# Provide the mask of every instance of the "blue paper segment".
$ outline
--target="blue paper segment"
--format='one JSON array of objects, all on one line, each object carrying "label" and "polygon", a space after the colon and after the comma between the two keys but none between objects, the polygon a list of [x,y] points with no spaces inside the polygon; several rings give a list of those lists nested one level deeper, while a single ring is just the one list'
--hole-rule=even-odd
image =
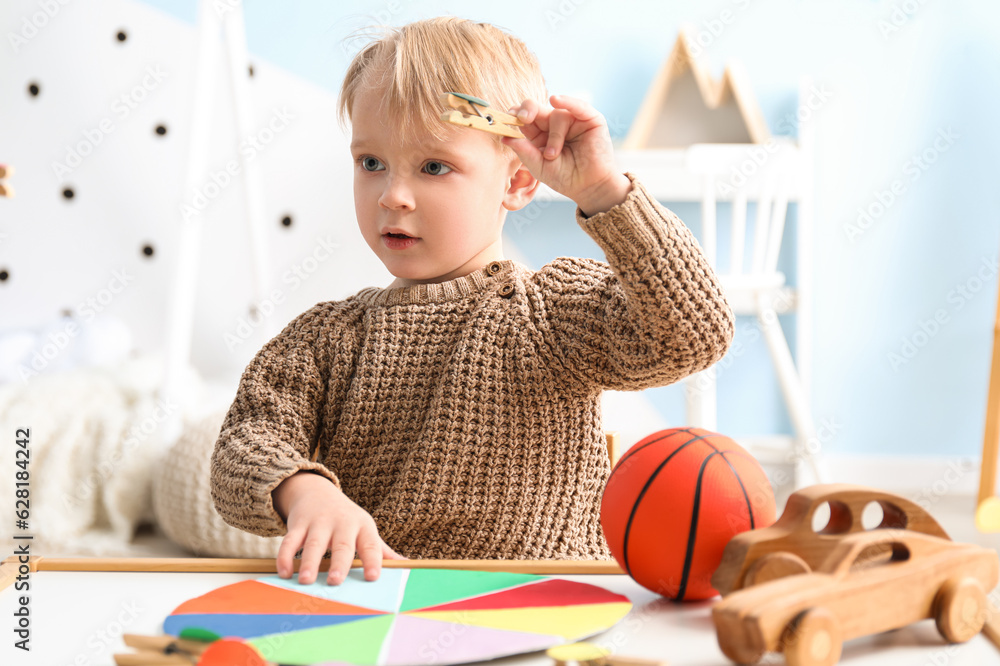
[{"label": "blue paper segment", "polygon": [[397,612],[401,603],[403,583],[408,570],[383,568],[376,581],[365,581],[363,568],[351,568],[341,585],[331,585],[326,582],[326,573],[321,571],[314,583],[305,585],[299,583],[297,573],[287,580],[278,576],[267,576],[256,579],[260,582],[283,587],[301,593],[339,602],[390,613]]},{"label": "blue paper segment", "polygon": [[372,615],[312,615],[290,614],[262,614],[214,613],[212,614],[189,614],[173,615],[165,618],[163,630],[165,634],[178,636],[182,630],[188,627],[196,627],[208,630],[225,637],[253,638],[273,634],[327,626],[365,619],[370,619]]}]

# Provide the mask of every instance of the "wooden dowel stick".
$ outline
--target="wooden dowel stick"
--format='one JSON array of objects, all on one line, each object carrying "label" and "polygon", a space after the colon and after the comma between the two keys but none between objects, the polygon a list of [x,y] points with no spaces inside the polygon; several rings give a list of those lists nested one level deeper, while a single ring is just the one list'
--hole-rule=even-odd
[{"label": "wooden dowel stick", "polygon": [[[68,558],[36,556],[29,558],[27,566],[30,571],[103,571],[257,573],[276,573],[276,560],[272,558]],[[555,574],[574,575],[623,574],[622,570],[614,560],[445,560],[423,559],[393,560],[383,559],[382,568],[411,568],[457,569],[550,575]],[[16,576],[21,565],[13,555],[4,560],[0,573],[0,583],[10,584]],[[319,566],[320,571],[328,570],[330,559],[322,559]],[[301,564],[301,559],[293,559],[293,567],[297,572]],[[362,567],[361,561],[355,558],[351,567]]]},{"label": "wooden dowel stick", "polygon": [[998,292],[998,302],[996,307],[991,364],[987,397],[983,446],[981,461],[980,480],[977,506],[982,504],[986,499],[996,494],[996,485],[998,454],[998,447],[1000,447],[1000,292]]},{"label": "wooden dowel stick", "polygon": [[116,666],[193,666],[195,662],[191,661],[188,657],[184,657],[174,654],[162,654],[138,653],[136,654],[116,654],[114,657]]}]

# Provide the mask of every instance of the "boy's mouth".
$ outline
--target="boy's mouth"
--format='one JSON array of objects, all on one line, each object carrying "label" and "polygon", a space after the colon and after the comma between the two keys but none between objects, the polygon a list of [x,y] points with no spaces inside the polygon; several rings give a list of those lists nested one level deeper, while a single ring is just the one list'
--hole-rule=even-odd
[{"label": "boy's mouth", "polygon": [[416,238],[404,232],[400,229],[396,227],[389,227],[388,229],[382,228],[386,230],[381,234],[384,237],[395,238],[399,239]]},{"label": "boy's mouth", "polygon": [[383,243],[389,250],[404,250],[410,248],[420,239],[401,232],[394,232],[388,231],[382,234]]}]

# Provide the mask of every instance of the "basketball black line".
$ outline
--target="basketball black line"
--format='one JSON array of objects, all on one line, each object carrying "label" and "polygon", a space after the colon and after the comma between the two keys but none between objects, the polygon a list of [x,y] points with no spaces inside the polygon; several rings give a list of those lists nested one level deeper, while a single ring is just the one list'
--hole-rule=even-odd
[{"label": "basketball black line", "polygon": [[691,433],[692,428],[684,428],[659,437],[640,446],[631,448],[621,457],[616,465],[616,469],[622,463],[634,454],[650,445],[660,442],[671,437],[676,434],[685,433],[683,432]]},{"label": "basketball black line", "polygon": [[739,455],[758,464],[760,463],[756,458],[744,450],[734,450],[730,449],[724,450],[717,449],[711,442],[705,442],[718,453],[722,454],[722,457],[727,463],[737,480],[743,493],[744,497],[750,517],[751,524],[750,529],[755,529],[755,523],[751,504],[741,478],[724,454],[729,453]]},{"label": "basketball black line", "polygon": [[[725,454],[732,453],[756,462],[755,458],[745,451],[723,450],[716,449],[710,442],[705,442],[716,451],[706,459],[700,471],[696,491],[696,504],[700,502],[702,475],[709,459],[716,454],[720,455],[730,469],[740,486],[750,517],[750,529],[755,529],[755,523],[752,508],[744,485],[741,478]],[[693,556],[693,544],[696,533],[697,518],[698,510],[693,510],[692,525],[689,535],[688,545],[682,577],[682,587],[678,599],[683,599],[683,594],[686,590],[686,586],[690,568],[690,561]]]},{"label": "basketball black line", "polygon": [[625,532],[623,538],[623,553],[624,567],[627,574],[631,576],[628,553],[628,544],[632,524],[642,499],[656,477],[666,464],[676,455],[681,451],[690,445],[698,441],[704,441],[705,436],[710,436],[711,433],[704,435],[700,435],[686,442],[668,456],[656,469],[647,480],[636,499],[626,525]]},{"label": "basketball black line", "polygon": [[[674,430],[653,440],[646,442],[640,446],[631,448],[619,460],[609,476],[608,480],[602,493],[602,504],[604,494],[606,494],[607,488],[617,470],[622,469],[622,463],[634,454],[647,447],[654,444],[668,439],[678,434],[685,433],[691,434],[692,427]],[[631,523],[631,518],[630,518],[623,541],[623,557],[626,562],[626,571],[628,571],[627,560],[627,547],[629,527]],[[635,506],[634,504],[632,516],[634,514]]]},{"label": "basketball black line", "polygon": [[733,451],[725,451],[720,453],[720,454],[727,464],[739,484],[748,512],[750,519],[750,530],[755,529],[755,524],[753,510],[745,487],[739,474],[735,468],[725,455],[727,453],[735,453],[739,455],[739,452]]},{"label": "basketball black line", "polygon": [[[751,504],[741,478],[730,463],[730,466],[739,483],[743,492],[750,518],[751,524],[750,529],[755,529],[755,521]],[[738,455],[759,465],[759,461],[755,457],[745,450],[727,450],[720,452],[724,454],[728,453]],[[729,464],[728,458],[723,454],[723,458]]]},{"label": "basketball black line", "polygon": [[717,455],[722,455],[722,451],[717,450],[705,458],[699,471],[696,486],[694,503],[692,509],[692,513],[686,549],[686,552],[679,590],[675,600],[682,601],[686,590],[697,532],[697,524],[700,508],[700,498],[704,472],[710,460]]}]

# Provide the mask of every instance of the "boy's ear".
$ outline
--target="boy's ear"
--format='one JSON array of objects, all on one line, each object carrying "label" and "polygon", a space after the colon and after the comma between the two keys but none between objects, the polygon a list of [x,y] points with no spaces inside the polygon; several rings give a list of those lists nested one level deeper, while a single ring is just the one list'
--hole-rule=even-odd
[{"label": "boy's ear", "polygon": [[514,161],[517,167],[510,179],[510,183],[502,203],[503,207],[510,211],[518,210],[530,203],[541,183],[518,161]]}]

